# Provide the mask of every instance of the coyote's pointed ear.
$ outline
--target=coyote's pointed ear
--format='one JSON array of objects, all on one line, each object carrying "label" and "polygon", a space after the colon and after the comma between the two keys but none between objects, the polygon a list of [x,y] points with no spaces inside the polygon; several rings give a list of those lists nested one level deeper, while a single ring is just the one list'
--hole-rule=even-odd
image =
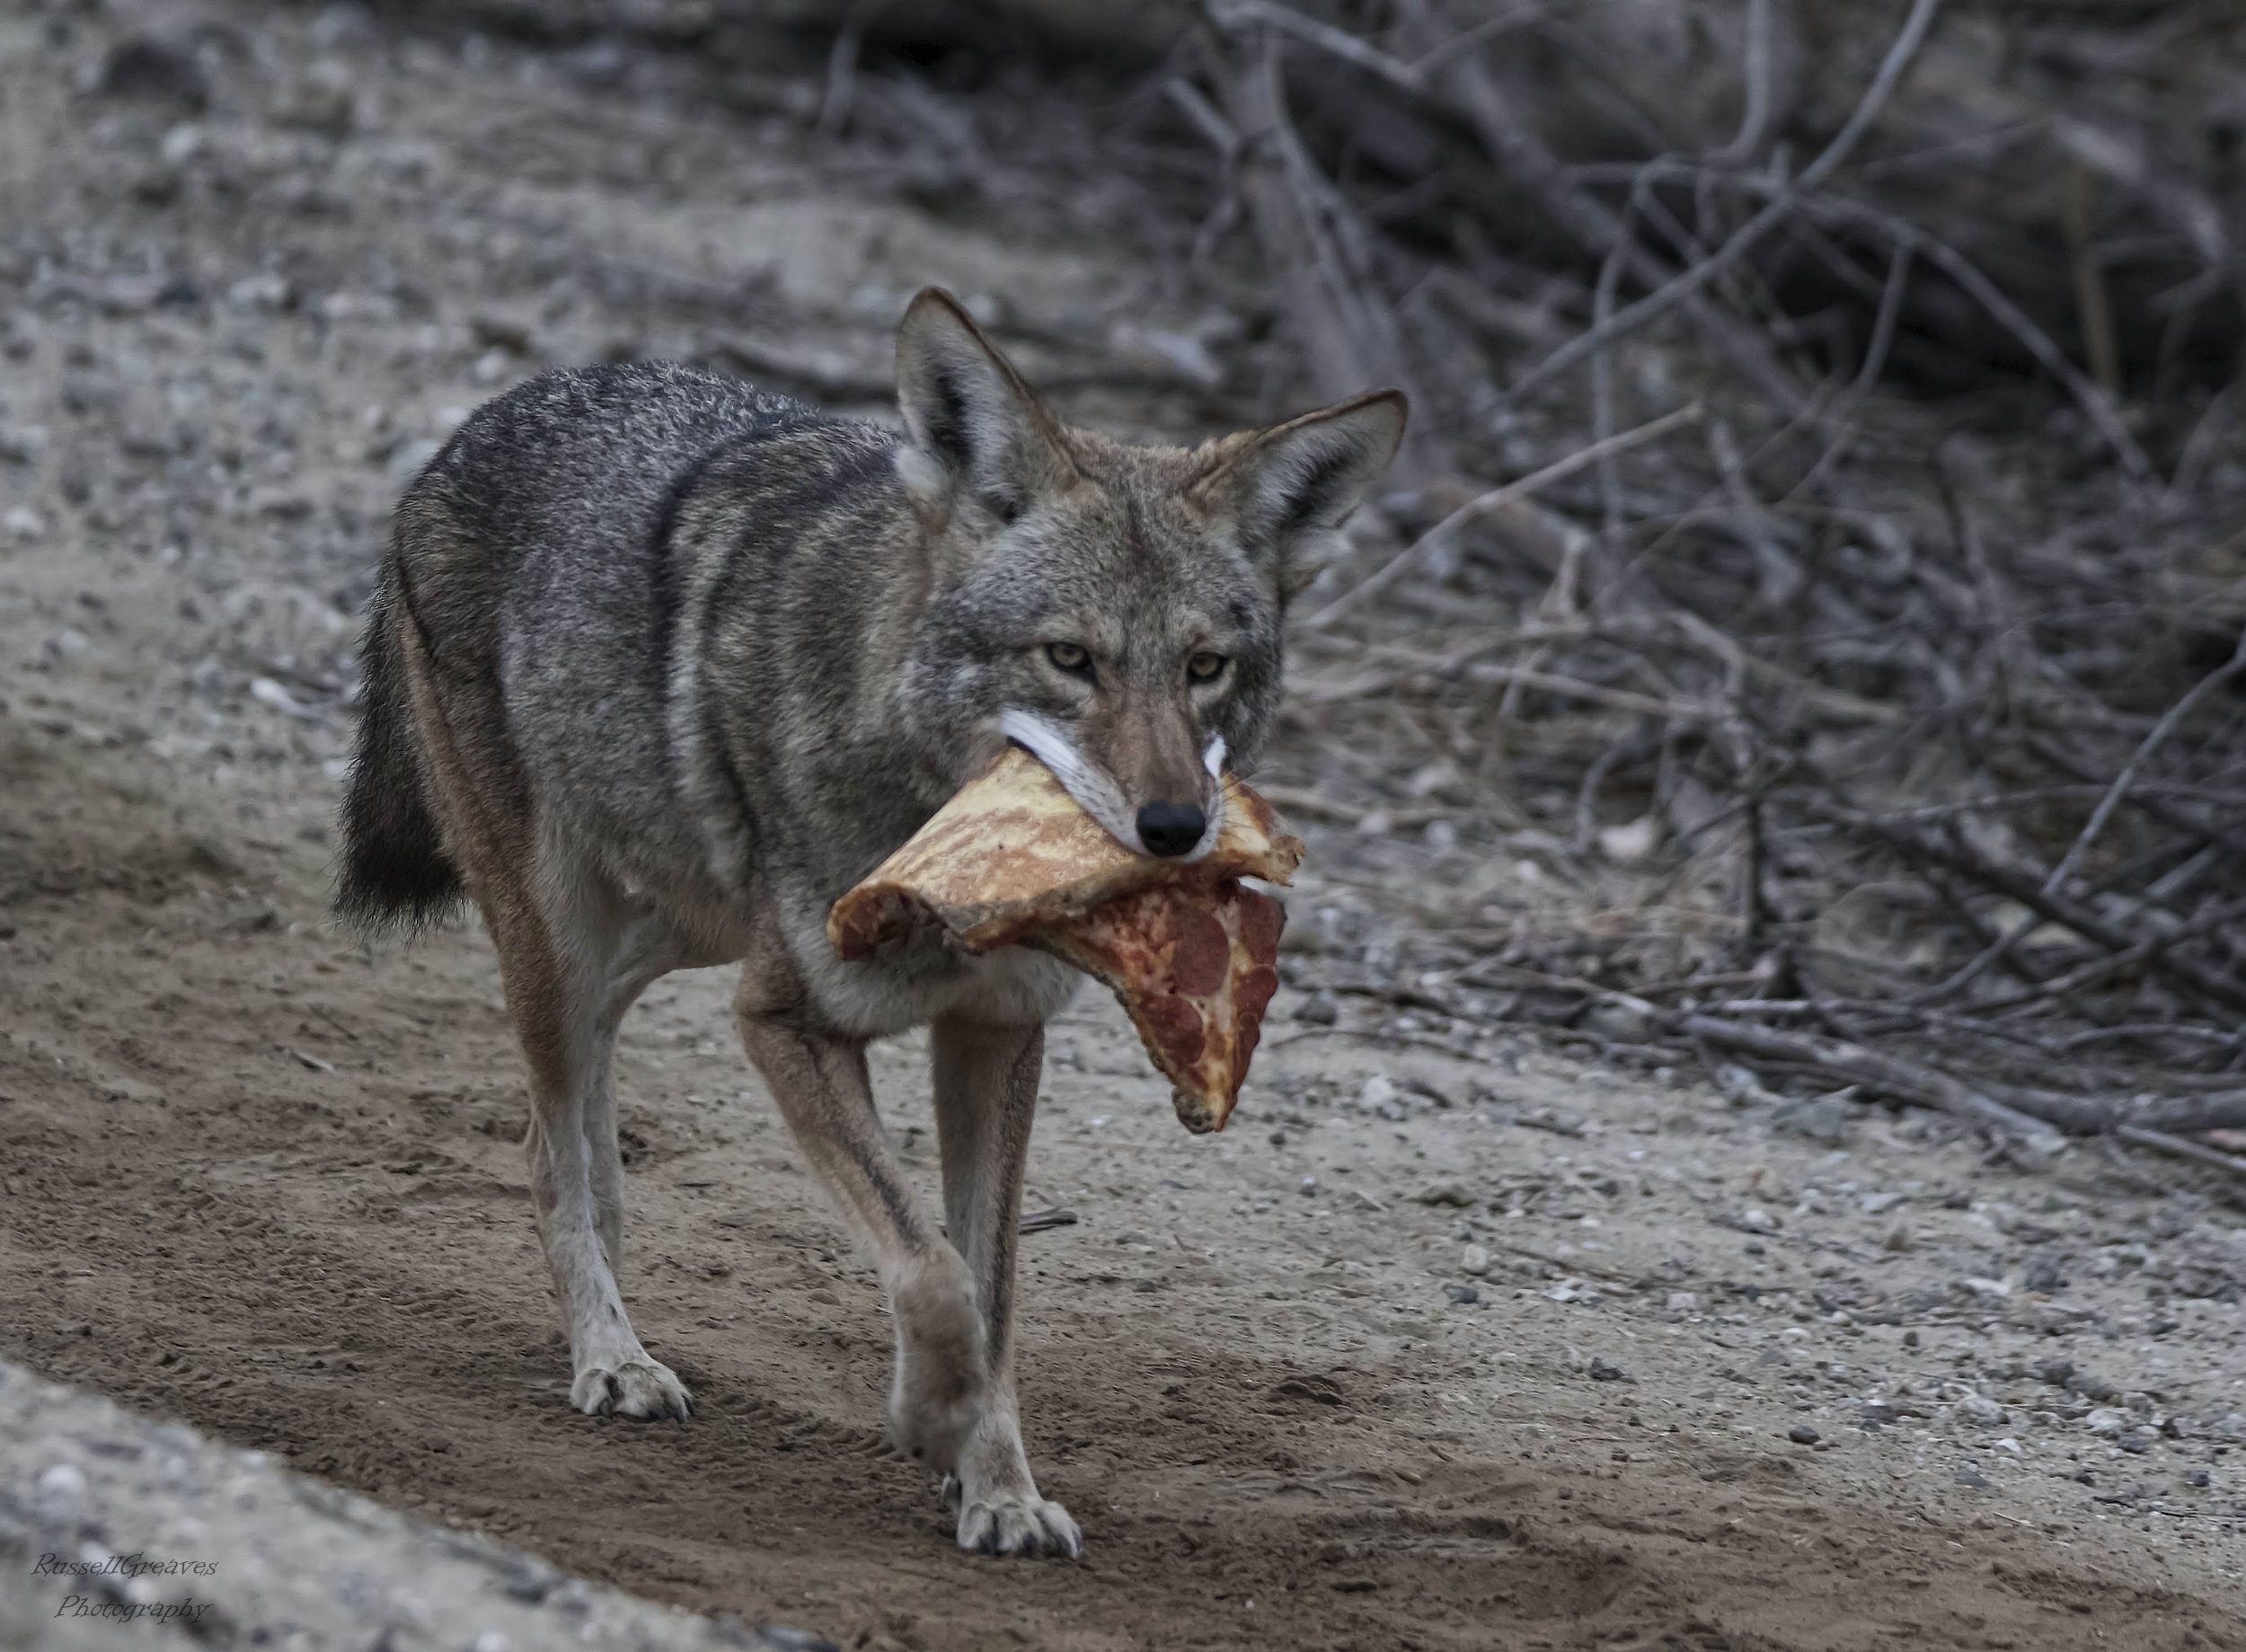
[{"label": "coyote's pointed ear", "polygon": [[950,293],[930,287],[915,296],[902,321],[898,337],[898,389],[910,444],[899,455],[898,470],[909,491],[933,505],[947,506],[963,497],[973,497],[1004,522],[1020,515],[1038,494],[1065,487],[1077,474],[1061,442],[1057,420]]},{"label": "coyote's pointed ear", "polygon": [[1231,518],[1251,561],[1272,570],[1282,596],[1291,597],[1309,585],[1339,548],[1335,536],[1394,456],[1404,433],[1409,402],[1401,391],[1377,390],[1222,444],[1218,463],[1195,490],[1208,507]]}]

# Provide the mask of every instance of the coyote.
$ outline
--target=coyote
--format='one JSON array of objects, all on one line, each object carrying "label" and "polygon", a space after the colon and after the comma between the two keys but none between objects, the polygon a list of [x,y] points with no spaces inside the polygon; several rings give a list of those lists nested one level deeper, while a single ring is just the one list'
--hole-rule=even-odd
[{"label": "coyote", "polygon": [[[537,1228],[571,1343],[573,1405],[588,1413],[685,1420],[689,1392],[633,1334],[618,1290],[624,1202],[612,1064],[619,1022],[640,994],[670,970],[741,963],[735,1019],[748,1057],[884,1283],[896,1324],[889,1436],[905,1453],[946,1476],[961,1548],[999,1554],[1079,1554],[1077,1524],[1034,1484],[1021,1442],[1012,1374],[1013,1276],[1019,1207],[1047,1021],[1080,978],[1063,962],[1021,948],[970,958],[933,938],[844,964],[826,938],[827,909],[1012,740],[1030,749],[1122,844],[1154,856],[1202,853],[1220,825],[1219,765],[1248,766],[1265,743],[1280,689],[1282,616],[1402,439],[1405,399],[1388,390],[1192,448],[1128,446],[1063,424],[951,296],[930,287],[909,305],[897,339],[901,435],[687,366],[651,363],[548,371],[481,408],[406,490],[366,625],[366,709],[344,804],[339,913],[363,929],[416,928],[469,896],[483,914],[530,1074],[528,1157]],[[933,1225],[886,1147],[868,1080],[868,1040],[929,1026],[944,1223]]]}]

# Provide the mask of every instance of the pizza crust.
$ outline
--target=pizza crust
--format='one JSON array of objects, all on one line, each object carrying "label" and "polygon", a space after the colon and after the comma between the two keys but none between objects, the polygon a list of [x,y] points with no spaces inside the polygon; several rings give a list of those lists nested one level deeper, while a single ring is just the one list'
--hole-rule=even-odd
[{"label": "pizza crust", "polygon": [[1213,848],[1198,861],[1148,857],[1127,849],[1088,816],[1044,765],[1021,748],[1009,747],[981,777],[961,789],[916,835],[834,906],[828,918],[828,937],[844,959],[861,959],[932,923],[970,953],[1021,943],[1056,954],[1099,978],[1117,994],[1156,1065],[1172,1082],[1179,1118],[1196,1133],[1222,1128],[1243,1080],[1272,992],[1284,907],[1240,879],[1287,883],[1303,853],[1300,841],[1278,830],[1269,805],[1235,778],[1225,778],[1225,814]]}]

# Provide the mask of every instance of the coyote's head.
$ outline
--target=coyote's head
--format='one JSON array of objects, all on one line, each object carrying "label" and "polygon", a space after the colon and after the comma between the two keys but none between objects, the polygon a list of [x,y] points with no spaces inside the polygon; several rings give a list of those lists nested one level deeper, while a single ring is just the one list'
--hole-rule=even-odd
[{"label": "coyote's head", "polygon": [[1222,815],[1221,768],[1251,764],[1266,740],[1280,692],[1283,610],[1337,548],[1337,532],[1393,457],[1405,427],[1405,397],[1380,390],[1260,431],[1228,436],[1191,449],[1125,445],[1063,424],[948,294],[931,287],[915,298],[899,329],[898,391],[908,437],[897,462],[926,535],[929,590],[901,690],[903,712],[933,755],[967,762],[1001,735],[1032,750],[1094,817],[1127,847],[1159,855],[1198,855],[1215,842]]}]

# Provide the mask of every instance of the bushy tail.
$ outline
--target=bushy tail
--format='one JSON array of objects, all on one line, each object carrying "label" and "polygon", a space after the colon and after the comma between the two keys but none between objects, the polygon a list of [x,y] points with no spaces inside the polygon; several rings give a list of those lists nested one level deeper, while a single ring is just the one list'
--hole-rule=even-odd
[{"label": "bushy tail", "polygon": [[398,927],[411,933],[446,915],[464,894],[459,873],[443,852],[438,826],[423,793],[409,691],[399,656],[394,625],[411,621],[401,607],[393,570],[387,570],[369,610],[361,660],[364,676],[363,712],[341,812],[343,847],[334,907],[346,923],[367,934]]}]

